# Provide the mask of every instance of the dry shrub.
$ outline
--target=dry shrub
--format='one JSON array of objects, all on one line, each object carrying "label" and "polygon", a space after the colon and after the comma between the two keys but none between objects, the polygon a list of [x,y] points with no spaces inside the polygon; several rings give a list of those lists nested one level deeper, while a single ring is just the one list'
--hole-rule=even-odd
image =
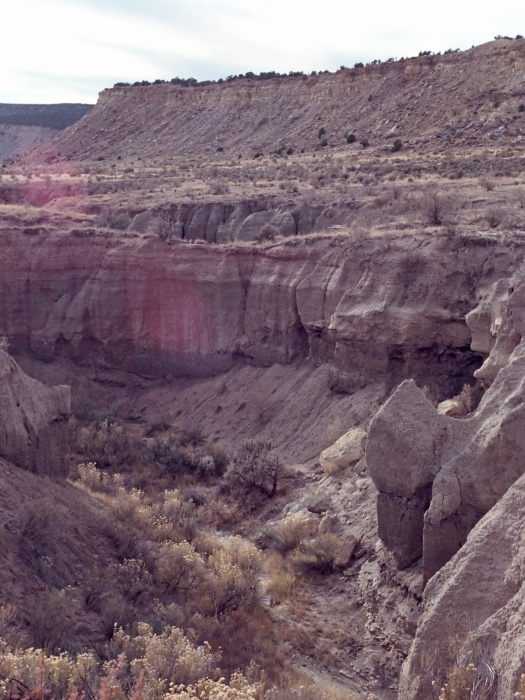
[{"label": "dry shrub", "polygon": [[438,700],[487,700],[492,697],[496,680],[495,672],[491,665],[482,660],[478,668],[472,662],[465,667],[456,666],[448,673],[446,683],[440,688],[440,683],[434,681],[433,686],[435,691],[439,692]]},{"label": "dry shrub", "polygon": [[262,564],[262,555],[255,546],[239,537],[235,536],[227,539],[224,543],[223,548],[217,550],[208,558],[207,565],[206,595],[209,607],[208,612],[214,616],[219,618],[232,611],[248,605],[258,600],[259,593],[258,586]]},{"label": "dry shrub", "polygon": [[162,545],[158,553],[156,565],[155,579],[162,584],[166,592],[170,594],[179,593],[186,593],[197,587],[204,578],[206,566],[202,556],[198,554],[193,546],[188,542],[167,542]]},{"label": "dry shrub", "polygon": [[292,514],[288,514],[284,519],[274,526],[269,526],[267,530],[270,542],[277,550],[283,553],[289,552],[297,548],[307,537],[311,537],[316,528],[316,523],[313,519],[308,517],[303,512]]},{"label": "dry shrub", "polygon": [[256,235],[255,240],[260,243],[267,241],[273,241],[276,237],[280,235],[280,231],[277,227],[269,223],[262,226]]},{"label": "dry shrub", "polygon": [[436,190],[432,189],[424,193],[419,199],[419,208],[428,223],[434,226],[441,226],[453,220],[456,215],[459,204],[458,199],[449,193],[442,193]]},{"label": "dry shrub", "polygon": [[135,463],[144,456],[144,444],[139,427],[125,427],[106,419],[101,421],[94,421],[87,425],[78,427],[76,431],[76,449],[90,461],[101,467],[116,467],[123,464]]},{"label": "dry shrub", "polygon": [[40,594],[26,609],[25,616],[30,632],[33,646],[42,649],[48,653],[52,653],[62,644],[71,625],[70,615],[72,611],[72,602],[69,589],[59,590],[49,590]]},{"label": "dry shrub", "polygon": [[502,224],[505,220],[506,212],[500,207],[489,207],[485,212],[484,217],[486,221],[490,228],[496,228]]},{"label": "dry shrub", "polygon": [[328,574],[334,571],[335,566],[335,562],[341,550],[342,544],[339,538],[335,535],[331,533],[322,533],[315,538],[302,543],[297,551],[292,555],[291,560],[294,568],[297,572],[305,574],[310,573]]},{"label": "dry shrub", "polygon": [[29,502],[23,506],[18,517],[20,532],[18,541],[21,558],[49,585],[56,587],[61,587],[67,584],[70,578],[70,568],[61,549],[59,537],[65,516],[64,508],[49,498],[40,498]]},{"label": "dry shrub", "polygon": [[180,686],[172,689],[169,695],[165,696],[165,700],[261,700],[264,696],[264,685],[259,682],[253,682],[246,679],[239,671],[231,675],[229,684],[225,683],[224,679],[215,680],[209,679],[203,679],[196,684],[188,687]]},{"label": "dry shrub", "polygon": [[265,591],[271,598],[273,602],[279,604],[290,597],[296,589],[298,584],[298,580],[296,574],[289,569],[284,559],[281,555],[274,553],[267,558],[266,563],[266,570],[267,578],[265,584]]},{"label": "dry shrub", "polygon": [[493,191],[495,188],[495,182],[487,177],[484,176],[479,178],[478,182],[480,186],[484,188],[487,192]]},{"label": "dry shrub", "polygon": [[272,451],[272,443],[268,440],[256,439],[244,442],[232,460],[227,476],[230,485],[248,491],[258,491],[269,497],[274,496],[277,490],[278,480],[281,469],[280,461]]},{"label": "dry shrub", "polygon": [[172,685],[186,685],[193,684],[204,678],[217,675],[217,660],[206,643],[196,647],[181,630],[175,627],[169,627],[160,634],[155,634],[149,624],[141,622],[137,624],[136,632],[133,636],[120,629],[115,632],[111,645],[111,651],[116,659],[122,655],[129,660],[129,672],[132,678],[137,680],[143,670],[145,671],[144,682],[144,693],[148,699],[162,699]]},{"label": "dry shrub", "polygon": [[458,402],[458,409],[459,417],[468,416],[474,409],[476,404],[474,387],[468,384],[464,384],[462,391],[452,399]]},{"label": "dry shrub", "polygon": [[101,211],[95,218],[94,224],[98,227],[120,230],[124,230],[130,225],[130,217],[128,212],[117,209],[113,207],[104,207]]}]

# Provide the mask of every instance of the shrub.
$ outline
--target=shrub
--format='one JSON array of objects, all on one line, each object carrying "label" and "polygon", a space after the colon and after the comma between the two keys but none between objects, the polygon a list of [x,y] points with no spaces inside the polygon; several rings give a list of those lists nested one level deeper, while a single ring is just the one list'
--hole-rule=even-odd
[{"label": "shrub", "polygon": [[155,577],[157,581],[163,585],[167,593],[172,594],[191,591],[203,580],[205,567],[203,559],[189,542],[178,543],[168,542],[161,546],[156,563]]},{"label": "shrub", "polygon": [[402,142],[400,139],[396,139],[393,143],[391,150],[392,152],[396,152],[400,150],[402,147]]},{"label": "shrub", "polygon": [[355,142],[356,141],[356,137],[354,133],[353,133],[346,135],[346,140],[348,144],[351,144]]},{"label": "shrub", "polygon": [[318,138],[320,139],[326,132],[326,131],[324,127],[321,127],[318,132]]},{"label": "shrub", "polygon": [[330,573],[334,570],[335,562],[341,550],[342,544],[338,537],[330,533],[324,533],[319,535],[314,539],[302,543],[298,551],[292,556],[292,565],[301,573],[309,573],[316,572],[322,574],[326,574]]},{"label": "shrub", "polygon": [[50,590],[44,592],[34,600],[27,609],[25,617],[31,633],[32,643],[35,647],[40,648],[49,653],[54,652],[62,643],[70,626],[69,612],[71,611],[71,602],[68,598],[68,590],[64,589],[60,591]]},{"label": "shrub", "polygon": [[256,236],[256,242],[273,241],[279,234],[279,229],[275,226],[269,223],[262,226]]},{"label": "shrub", "polygon": [[307,517],[304,513],[297,513],[293,514],[288,514],[279,524],[269,529],[269,533],[270,540],[275,548],[282,553],[287,553],[297,548],[303,541],[307,537],[312,535],[312,519]]},{"label": "shrub", "polygon": [[258,583],[261,571],[262,558],[260,553],[255,546],[239,537],[230,537],[225,543],[224,547],[213,552],[208,561],[208,573],[206,582],[207,596],[209,604],[209,612],[216,617],[219,618],[230,612],[246,606],[258,600]]},{"label": "shrub", "polygon": [[360,144],[364,147],[362,148],[367,148],[369,146],[369,142],[367,138],[363,138],[360,142]]},{"label": "shrub", "polygon": [[518,108],[518,110],[520,113],[525,112],[525,104],[523,103],[521,103]]},{"label": "shrub", "polygon": [[328,146],[328,141],[325,139],[323,139],[320,144],[323,148],[324,147]]},{"label": "shrub", "polygon": [[278,479],[281,467],[279,460],[272,452],[272,445],[270,441],[261,439],[257,439],[244,442],[232,461],[227,475],[230,483],[249,491],[258,490],[270,497],[274,496],[277,490]]},{"label": "shrub", "polygon": [[490,228],[497,228],[502,222],[504,218],[504,211],[500,208],[488,208],[485,213],[485,218]]}]

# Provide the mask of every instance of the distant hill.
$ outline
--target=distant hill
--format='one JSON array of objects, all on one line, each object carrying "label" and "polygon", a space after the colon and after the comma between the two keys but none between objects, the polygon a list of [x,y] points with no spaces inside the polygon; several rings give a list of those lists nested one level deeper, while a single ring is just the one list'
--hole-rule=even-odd
[{"label": "distant hill", "polygon": [[93,105],[76,103],[50,104],[0,104],[0,123],[14,125],[46,127],[58,130],[62,130],[76,122],[80,119],[92,109]]},{"label": "distant hill", "polygon": [[[97,103],[85,118],[57,135],[52,147],[65,156],[80,159],[128,157],[168,157],[186,154],[207,156],[223,151],[225,157],[242,155],[252,157],[291,148],[295,151],[311,152],[323,145],[346,148],[348,135],[373,147],[390,148],[397,137],[406,147],[444,150],[450,146],[475,145],[482,147],[499,142],[513,147],[525,137],[525,86],[525,39],[499,39],[462,52],[448,51],[441,55],[429,55],[427,51],[416,57],[342,69],[334,73],[281,77],[263,80],[244,77],[221,83],[191,87],[169,84],[119,86],[101,92]],[[45,159],[49,154],[43,151],[38,156]]]}]

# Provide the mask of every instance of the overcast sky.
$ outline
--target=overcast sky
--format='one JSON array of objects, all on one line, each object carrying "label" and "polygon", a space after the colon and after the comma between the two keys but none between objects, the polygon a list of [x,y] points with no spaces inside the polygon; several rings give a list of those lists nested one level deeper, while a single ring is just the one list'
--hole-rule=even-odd
[{"label": "overcast sky", "polygon": [[491,40],[497,35],[525,34],[525,0],[446,0],[430,3],[419,0],[358,0],[319,0],[315,3],[302,0],[9,0],[2,9],[2,37],[0,43],[0,102],[22,103],[95,102],[99,91],[119,81],[170,79],[176,76],[214,79],[248,71],[337,70],[341,65],[352,66],[355,62],[415,55],[422,50],[443,51],[449,48],[465,48]]}]

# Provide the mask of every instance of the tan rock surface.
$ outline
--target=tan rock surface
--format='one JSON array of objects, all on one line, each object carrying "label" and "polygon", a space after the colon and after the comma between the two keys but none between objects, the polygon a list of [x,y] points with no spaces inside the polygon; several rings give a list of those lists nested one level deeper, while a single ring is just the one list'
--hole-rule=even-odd
[{"label": "tan rock surface", "polygon": [[427,700],[432,694],[431,683],[433,679],[444,680],[447,671],[455,662],[464,667],[472,662],[483,672],[483,659],[495,668],[497,679],[497,690],[490,696],[497,700],[508,700],[514,697],[523,668],[523,651],[525,640],[523,625],[525,584],[523,534],[525,527],[525,481],[523,476],[507,492],[490,512],[486,514],[470,534],[465,545],[429,582],[424,593],[422,613],[414,643],[402,670],[399,689],[399,700]]},{"label": "tan rock surface", "polygon": [[319,462],[324,471],[333,471],[345,468],[358,462],[364,455],[364,444],[366,436],[366,431],[361,428],[353,427],[320,454]]}]

